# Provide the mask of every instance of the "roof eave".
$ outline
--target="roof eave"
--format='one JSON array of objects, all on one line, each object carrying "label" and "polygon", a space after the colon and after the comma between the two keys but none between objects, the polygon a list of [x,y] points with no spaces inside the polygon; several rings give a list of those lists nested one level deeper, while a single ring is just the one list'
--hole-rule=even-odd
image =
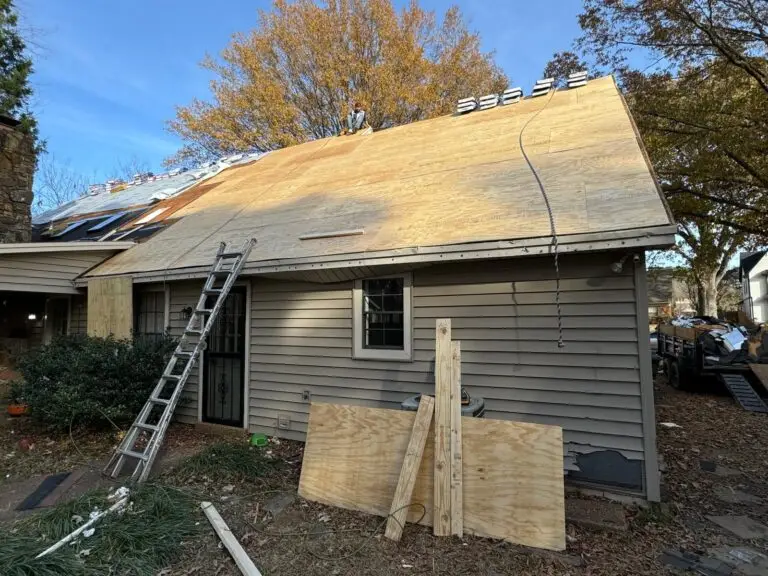
[{"label": "roof eave", "polygon": [[[376,252],[368,252],[295,259],[248,262],[241,271],[244,276],[269,275],[290,272],[406,264],[428,264],[448,262],[548,255],[553,253],[553,243],[551,237],[532,238],[426,247],[415,247]],[[558,237],[558,250],[560,254],[612,250],[642,250],[667,248],[675,244],[676,225],[666,225],[655,227],[618,231],[583,234],[564,235]],[[210,270],[209,265],[165,270],[159,270],[106,276],[130,276],[138,283],[205,278]],[[75,282],[77,286],[87,286],[88,278],[101,276],[95,274],[88,277],[79,277]]]},{"label": "roof eave", "polygon": [[125,241],[120,242],[43,242],[21,243],[0,244],[0,254],[48,253],[61,252],[90,252],[97,251],[114,252],[126,250],[134,246],[135,242]]}]

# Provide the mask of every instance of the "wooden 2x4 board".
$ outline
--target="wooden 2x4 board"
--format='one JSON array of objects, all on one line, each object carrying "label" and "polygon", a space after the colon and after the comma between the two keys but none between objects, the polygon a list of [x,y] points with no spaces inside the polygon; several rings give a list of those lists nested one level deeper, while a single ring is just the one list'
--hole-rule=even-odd
[{"label": "wooden 2x4 board", "polygon": [[[463,521],[465,533],[503,539],[517,544],[562,551],[565,547],[564,485],[562,467],[562,431],[559,427],[515,422],[463,417],[462,422]],[[329,505],[385,516],[389,514],[416,416],[414,412],[319,403],[313,403],[311,407],[299,492],[302,497]],[[431,429],[424,451],[407,519],[414,523],[423,515],[420,523],[433,525],[434,431]]]}]

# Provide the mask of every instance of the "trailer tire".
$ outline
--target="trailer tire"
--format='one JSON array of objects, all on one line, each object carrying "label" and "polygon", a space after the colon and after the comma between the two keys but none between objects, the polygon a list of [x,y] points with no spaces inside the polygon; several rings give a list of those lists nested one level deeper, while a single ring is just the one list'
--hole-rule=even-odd
[{"label": "trailer tire", "polygon": [[677,360],[673,360],[667,359],[666,371],[667,379],[668,383],[674,388],[678,390],[682,390],[683,388],[680,376],[680,372],[679,367]]}]

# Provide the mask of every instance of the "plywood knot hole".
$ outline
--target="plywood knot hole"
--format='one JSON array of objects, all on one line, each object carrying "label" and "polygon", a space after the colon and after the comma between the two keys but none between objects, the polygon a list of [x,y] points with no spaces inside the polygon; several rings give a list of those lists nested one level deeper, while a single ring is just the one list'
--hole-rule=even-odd
[{"label": "plywood knot hole", "polygon": [[442,462],[438,462],[436,465],[436,467],[438,470],[442,470],[443,468],[444,467]]}]

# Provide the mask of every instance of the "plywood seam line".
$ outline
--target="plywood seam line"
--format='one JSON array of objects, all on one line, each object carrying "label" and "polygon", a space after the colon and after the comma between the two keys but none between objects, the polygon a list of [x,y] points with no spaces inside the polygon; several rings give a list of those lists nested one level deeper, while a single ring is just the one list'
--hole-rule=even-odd
[{"label": "plywood seam line", "polygon": [[562,314],[560,300],[560,278],[558,244],[558,240],[553,212],[547,193],[539,174],[526,153],[523,141],[523,136],[526,129],[531,123],[548,106],[557,90],[552,90],[546,103],[528,119],[521,129],[519,136],[519,145],[521,153],[534,176],[542,195],[548,214],[552,238],[552,245],[554,253],[554,261],[556,285],[555,300],[557,312],[558,336],[558,347],[562,349],[565,345],[563,339]]},{"label": "plywood seam line", "polygon": [[[273,188],[278,185],[279,181],[275,181],[269,186],[259,195],[250,202],[246,204],[239,210],[217,228],[198,242],[197,244],[191,247],[165,266],[165,271],[167,271],[177,262],[202,244],[207,240],[213,236],[238,216],[252,204],[257,200],[268,193]],[[310,160],[313,156],[325,148],[332,139],[328,138],[325,143],[316,150],[310,154],[306,160]],[[285,174],[287,176],[294,172],[302,163],[298,162]]]}]

